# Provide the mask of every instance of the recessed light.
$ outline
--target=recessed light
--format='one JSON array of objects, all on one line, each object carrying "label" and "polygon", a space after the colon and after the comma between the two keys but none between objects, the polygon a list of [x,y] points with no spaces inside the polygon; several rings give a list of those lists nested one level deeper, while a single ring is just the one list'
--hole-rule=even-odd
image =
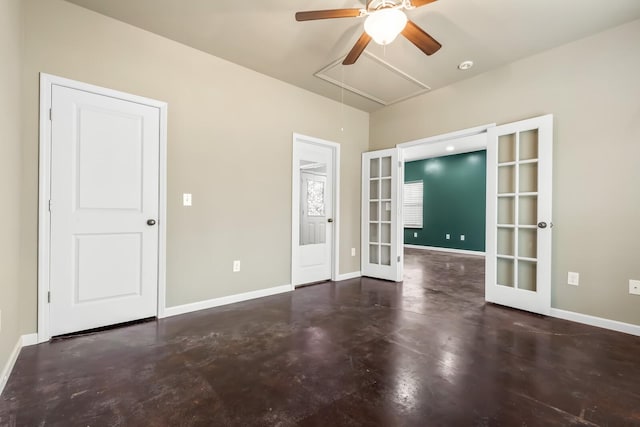
[{"label": "recessed light", "polygon": [[469,69],[473,67],[474,64],[473,61],[467,60],[469,61],[464,61],[459,64],[457,68],[460,70],[464,71]]},{"label": "recessed light", "polygon": [[446,151],[449,151],[450,152],[454,150],[454,146],[450,146],[452,145],[446,147]]}]

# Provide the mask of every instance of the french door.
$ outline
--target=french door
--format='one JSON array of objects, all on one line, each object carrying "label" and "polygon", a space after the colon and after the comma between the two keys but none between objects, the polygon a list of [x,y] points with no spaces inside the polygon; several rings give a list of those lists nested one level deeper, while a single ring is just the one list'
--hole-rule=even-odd
[{"label": "french door", "polygon": [[495,127],[488,128],[487,165],[487,198],[486,267],[485,297],[486,301],[541,314],[548,314],[550,309],[552,221],[552,155],[553,115],[548,115]]},{"label": "french door", "polygon": [[363,153],[362,162],[362,193],[361,268],[361,275],[398,282],[402,280],[403,270],[403,254],[400,238],[402,230],[402,218],[400,210],[402,193],[400,190],[403,178],[401,156],[398,148]]}]

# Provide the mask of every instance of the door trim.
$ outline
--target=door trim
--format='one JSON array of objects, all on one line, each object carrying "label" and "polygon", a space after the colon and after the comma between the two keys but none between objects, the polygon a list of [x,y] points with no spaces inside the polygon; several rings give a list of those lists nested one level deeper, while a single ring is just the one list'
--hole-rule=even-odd
[{"label": "door trim", "polygon": [[38,290],[37,311],[38,315],[37,328],[38,343],[47,341],[51,338],[50,331],[50,316],[48,298],[48,294],[50,287],[50,235],[51,229],[49,210],[51,171],[51,150],[50,146],[51,136],[51,128],[50,111],[52,103],[52,86],[56,85],[119,99],[157,108],[160,112],[159,171],[158,266],[158,289],[157,318],[165,317],[166,299],[166,193],[167,183],[166,174],[167,114],[168,104],[163,102],[106,88],[84,83],[45,73],[40,73],[39,136],[38,240],[37,284]]},{"label": "door trim", "polygon": [[296,281],[294,257],[294,249],[299,242],[299,223],[300,219],[299,206],[300,201],[299,180],[299,166],[294,164],[295,154],[299,143],[306,143],[313,144],[332,149],[334,166],[333,171],[333,208],[334,212],[333,217],[333,229],[331,255],[332,264],[331,269],[331,280],[338,281],[339,272],[339,254],[340,242],[339,238],[340,220],[340,145],[337,143],[296,133],[293,133],[292,142],[293,147],[292,154],[292,192],[291,241],[291,283],[293,288],[301,284]]}]

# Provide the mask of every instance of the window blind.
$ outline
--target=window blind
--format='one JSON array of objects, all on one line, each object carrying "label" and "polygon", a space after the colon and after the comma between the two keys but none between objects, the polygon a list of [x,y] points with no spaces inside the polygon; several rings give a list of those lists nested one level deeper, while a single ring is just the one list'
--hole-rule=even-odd
[{"label": "window blind", "polygon": [[403,220],[405,228],[423,228],[423,181],[413,181],[404,183],[403,198]]}]

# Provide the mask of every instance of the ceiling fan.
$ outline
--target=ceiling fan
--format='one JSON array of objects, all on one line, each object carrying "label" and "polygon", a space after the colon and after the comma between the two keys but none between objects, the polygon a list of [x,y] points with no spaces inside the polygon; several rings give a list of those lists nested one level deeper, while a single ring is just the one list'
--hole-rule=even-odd
[{"label": "ceiling fan", "polygon": [[367,0],[367,6],[361,9],[353,8],[297,12],[295,16],[297,21],[303,21],[338,18],[366,17],[364,24],[364,32],[341,64],[346,65],[354,64],[372,39],[378,44],[383,45],[391,43],[400,33],[427,55],[431,55],[439,50],[442,45],[414,23],[408,19],[404,11],[424,6],[437,0]]}]

